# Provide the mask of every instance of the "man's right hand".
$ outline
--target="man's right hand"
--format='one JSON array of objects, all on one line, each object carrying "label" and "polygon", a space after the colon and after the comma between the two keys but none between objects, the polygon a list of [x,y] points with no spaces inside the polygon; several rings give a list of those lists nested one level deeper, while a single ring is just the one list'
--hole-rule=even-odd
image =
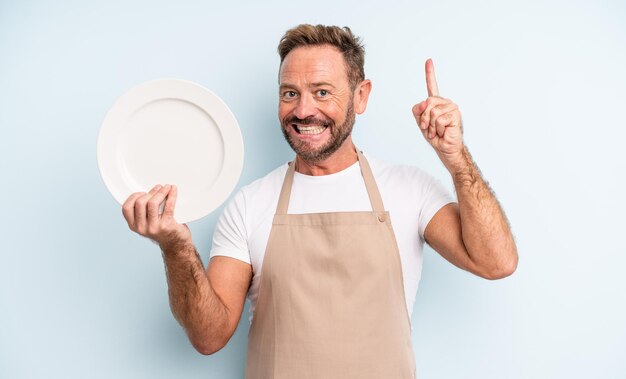
[{"label": "man's right hand", "polygon": [[[168,184],[164,186],[158,185],[153,188],[148,193],[142,192],[138,192],[131,194],[122,206],[122,212],[131,230],[158,243],[163,251],[174,249],[178,246],[182,246],[186,244],[192,244],[191,232],[186,224],[178,224],[174,218],[174,212],[177,196],[177,186]],[[161,205],[165,201],[162,215],[158,213]]]},{"label": "man's right hand", "polygon": [[[239,322],[252,276],[252,266],[234,258],[218,256],[212,258],[207,271],[203,266],[202,262],[193,244],[190,231],[187,225],[177,223],[173,216],[177,197],[177,187],[168,185],[164,186],[156,185],[149,193],[137,192],[129,196],[122,206],[122,212],[131,230],[158,243],[162,251],[165,264],[170,304],[173,314],[186,331],[193,346],[202,354],[212,354],[223,348],[234,333]],[[163,213],[159,215],[159,207],[164,203]]]}]

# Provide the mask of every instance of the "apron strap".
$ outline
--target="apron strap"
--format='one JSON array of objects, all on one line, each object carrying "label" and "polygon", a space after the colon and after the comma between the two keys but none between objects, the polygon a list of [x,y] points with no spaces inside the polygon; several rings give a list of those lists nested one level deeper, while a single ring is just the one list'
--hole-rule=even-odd
[{"label": "apron strap", "polygon": [[290,162],[284,179],[280,195],[276,212],[276,214],[287,214],[293,180],[294,176],[295,168],[295,159]]},{"label": "apron strap", "polygon": [[377,185],[375,180],[369,163],[360,150],[356,149],[362,176],[363,176],[370,201],[372,208],[374,212],[384,212],[384,205]]},{"label": "apron strap", "polygon": [[[362,176],[364,180],[372,208],[374,212],[384,212],[384,205],[379,190],[368,162],[360,150],[355,148],[357,155]],[[288,208],[295,171],[295,159],[289,163],[289,164],[281,190],[277,207],[276,214],[287,214]]]}]

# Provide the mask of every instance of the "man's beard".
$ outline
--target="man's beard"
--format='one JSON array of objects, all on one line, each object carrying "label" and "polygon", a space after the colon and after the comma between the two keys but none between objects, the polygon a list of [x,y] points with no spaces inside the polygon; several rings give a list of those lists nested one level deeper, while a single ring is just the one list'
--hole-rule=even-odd
[{"label": "man's beard", "polygon": [[[308,117],[304,119],[300,119],[294,116],[282,120],[282,131],[285,138],[293,150],[304,160],[311,163],[320,162],[328,158],[339,149],[351,133],[355,120],[355,114],[353,108],[353,101],[351,100],[347,108],[344,124],[337,126],[332,119]],[[306,142],[291,137],[286,128],[292,128],[294,123],[305,125],[323,125],[330,128],[331,136],[328,142],[315,150]]]}]

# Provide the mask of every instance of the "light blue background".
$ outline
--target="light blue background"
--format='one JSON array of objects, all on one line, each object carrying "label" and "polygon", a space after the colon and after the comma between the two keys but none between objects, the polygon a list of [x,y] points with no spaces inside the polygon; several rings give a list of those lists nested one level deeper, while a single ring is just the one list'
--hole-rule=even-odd
[{"label": "light blue background", "polygon": [[[197,354],[170,313],[162,261],[157,246],[129,231],[118,206],[101,182],[96,161],[96,138],[104,116],[117,97],[138,83],[162,77],[177,77],[198,82],[222,97],[239,119],[247,152],[240,187],[293,157],[279,131],[277,120],[277,42],[286,29],[302,22],[348,25],[366,41],[366,76],[374,81],[368,111],[356,120],[355,141],[368,153],[393,162],[419,165],[451,187],[449,176],[419,132],[409,110],[426,96],[423,62],[433,56],[441,93],[459,104],[464,117],[466,143],[506,211],[518,243],[520,262],[518,272],[504,281],[487,282],[453,267],[428,248],[413,317],[413,342],[421,378],[626,378],[626,294],[624,231],[626,171],[624,110],[626,81],[626,3],[619,1],[433,1],[375,2],[349,1],[286,2],[200,1],[5,1],[0,2],[0,155],[2,190],[0,285],[0,378],[240,378],[243,374],[248,323],[247,310],[234,337],[223,351],[208,357]],[[190,225],[198,248],[206,263],[217,212]]]}]

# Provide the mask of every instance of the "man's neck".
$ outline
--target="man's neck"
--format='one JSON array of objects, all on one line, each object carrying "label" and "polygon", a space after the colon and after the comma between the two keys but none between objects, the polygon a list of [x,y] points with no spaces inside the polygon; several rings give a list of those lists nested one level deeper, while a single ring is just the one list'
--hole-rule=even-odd
[{"label": "man's neck", "polygon": [[303,175],[317,176],[333,174],[341,171],[353,165],[358,159],[357,153],[350,137],[348,137],[339,149],[326,159],[322,161],[312,162],[306,161],[299,156],[296,157],[295,170]]}]

